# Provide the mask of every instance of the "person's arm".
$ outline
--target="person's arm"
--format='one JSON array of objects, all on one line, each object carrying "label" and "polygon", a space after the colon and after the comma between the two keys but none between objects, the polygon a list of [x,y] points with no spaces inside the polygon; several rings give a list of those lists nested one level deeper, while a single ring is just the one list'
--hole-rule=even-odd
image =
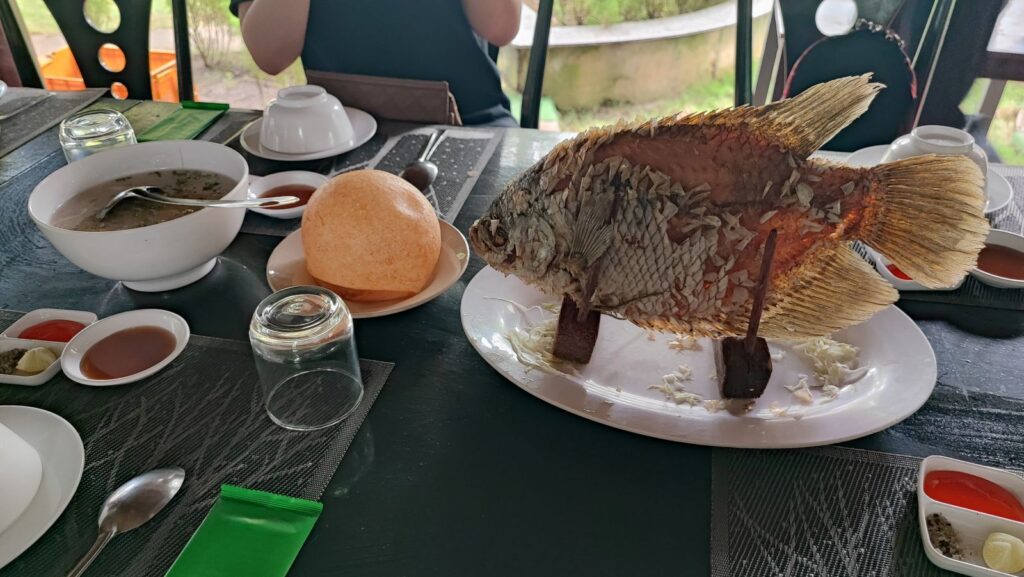
[{"label": "person's arm", "polygon": [[503,46],[511,42],[519,31],[522,0],[461,0],[468,19],[473,29],[488,42],[496,46]]},{"label": "person's arm", "polygon": [[301,54],[304,43],[309,10],[309,0],[253,0],[239,4],[239,15],[243,39],[254,61],[263,71],[273,75],[280,73],[293,63]]}]

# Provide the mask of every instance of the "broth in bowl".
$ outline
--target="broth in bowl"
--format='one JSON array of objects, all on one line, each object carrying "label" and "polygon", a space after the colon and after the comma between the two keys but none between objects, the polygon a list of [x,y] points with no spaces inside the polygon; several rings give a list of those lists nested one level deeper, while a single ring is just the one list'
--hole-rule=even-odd
[{"label": "broth in bowl", "polygon": [[120,177],[94,186],[72,197],[57,208],[51,221],[52,225],[64,229],[89,232],[126,230],[157,224],[178,218],[197,211],[200,207],[178,206],[134,198],[124,199],[101,220],[94,215],[118,193],[131,187],[148,186],[160,188],[166,196],[200,200],[220,200],[238,184],[233,178],[217,173],[203,170],[181,169],[172,170],[152,171]]}]

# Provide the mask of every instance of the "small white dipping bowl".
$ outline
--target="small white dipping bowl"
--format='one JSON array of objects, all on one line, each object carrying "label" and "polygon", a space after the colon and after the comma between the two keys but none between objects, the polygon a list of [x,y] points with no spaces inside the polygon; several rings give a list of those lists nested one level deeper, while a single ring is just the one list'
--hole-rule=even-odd
[{"label": "small white dipping bowl", "polygon": [[[1024,253],[1024,236],[1012,233],[1003,230],[991,229],[986,241],[986,245],[990,245],[1003,246]],[[995,275],[984,271],[976,267],[969,273],[981,282],[997,288],[1006,288],[1019,289],[1024,288],[1024,280],[1014,279]]]},{"label": "small white dipping bowl", "polygon": [[[43,322],[53,320],[66,320],[78,322],[88,326],[97,320],[97,315],[93,312],[60,309],[42,308],[28,312],[1,333],[0,338],[21,338],[21,332],[30,327]],[[59,343],[63,345],[67,343]]]},{"label": "small white dipping bowl", "polygon": [[0,375],[0,384],[31,386],[37,386],[46,383],[60,371],[60,359],[63,351],[66,347],[66,343],[12,338],[0,338],[0,353],[16,349],[30,350],[34,348],[41,347],[48,349],[56,356],[56,360],[49,365],[44,371],[31,375]]},{"label": "small white dipping bowl", "polygon": [[260,141],[262,146],[277,152],[289,154],[303,154],[320,152],[350,143],[354,137],[354,129],[340,101],[320,86],[301,85],[284,88],[278,91],[277,98],[271,102],[265,112],[261,126]]},{"label": "small white dipping bowl", "polygon": [[130,289],[147,292],[172,290],[195,282],[211,271],[216,263],[216,257],[230,245],[240,230],[245,213],[245,208],[205,208],[179,218],[149,226],[117,231],[87,232],[54,227],[51,222],[58,208],[74,196],[94,186],[120,177],[153,171],[181,169],[203,170],[222,174],[238,183],[223,199],[242,200],[247,197],[248,167],[241,154],[223,145],[201,141],[163,141],[145,143],[111,149],[88,157],[57,170],[38,184],[29,197],[28,208],[32,220],[57,250],[78,267],[95,275],[122,282]]},{"label": "small white dipping bowl", "polygon": [[[99,320],[76,335],[68,344],[61,358],[61,367],[67,377],[80,384],[92,386],[112,386],[132,383],[157,373],[179,356],[186,346],[190,336],[190,329],[186,321],[175,313],[159,309],[139,309],[118,314]],[[115,379],[93,379],[82,373],[81,364],[86,352],[99,341],[121,330],[144,326],[154,326],[168,330],[173,334],[176,342],[174,349],[166,358],[149,368],[135,374]]]},{"label": "small white dipping bowl", "polygon": [[[310,186],[316,189],[329,181],[329,177],[318,173],[306,171],[287,171],[264,176],[250,176],[249,185],[249,197],[255,199],[269,191],[279,187],[297,185]],[[285,208],[273,210],[260,208],[249,208],[254,212],[271,217],[281,219],[291,219],[301,217],[304,213],[306,207],[305,203],[293,208]]]}]

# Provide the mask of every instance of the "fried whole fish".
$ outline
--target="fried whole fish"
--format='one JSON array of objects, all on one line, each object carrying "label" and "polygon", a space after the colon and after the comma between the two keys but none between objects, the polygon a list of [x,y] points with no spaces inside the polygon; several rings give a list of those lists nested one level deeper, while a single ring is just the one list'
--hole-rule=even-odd
[{"label": "fried whole fish", "polygon": [[469,232],[473,248],[491,266],[554,295],[570,295],[583,313],[593,310],[631,321],[642,327],[718,338],[743,334],[749,318],[760,257],[769,230],[779,229],[768,300],[761,325],[761,336],[778,338],[822,336],[865,320],[897,299],[898,293],[849,247],[857,239],[876,249],[922,285],[933,287],[950,286],[974,266],[988,230],[981,172],[971,161],[961,157],[920,156],[870,168],[853,168],[808,157],[863,112],[881,87],[866,76],[837,79],[811,88],[794,98],[761,107],[744,107],[591,129],[560,145],[509,184]]}]

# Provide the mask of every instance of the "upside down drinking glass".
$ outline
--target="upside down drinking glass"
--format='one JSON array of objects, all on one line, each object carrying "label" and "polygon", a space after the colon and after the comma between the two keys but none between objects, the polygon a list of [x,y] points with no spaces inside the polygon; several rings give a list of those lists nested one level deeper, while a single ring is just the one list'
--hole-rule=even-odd
[{"label": "upside down drinking glass", "polygon": [[361,401],[364,393],[356,350],[352,317],[342,299],[329,290],[314,285],[288,288],[273,294],[259,304],[252,318],[249,334],[263,395],[263,403],[271,419],[282,427],[294,430],[314,430],[337,424],[353,413]]}]

